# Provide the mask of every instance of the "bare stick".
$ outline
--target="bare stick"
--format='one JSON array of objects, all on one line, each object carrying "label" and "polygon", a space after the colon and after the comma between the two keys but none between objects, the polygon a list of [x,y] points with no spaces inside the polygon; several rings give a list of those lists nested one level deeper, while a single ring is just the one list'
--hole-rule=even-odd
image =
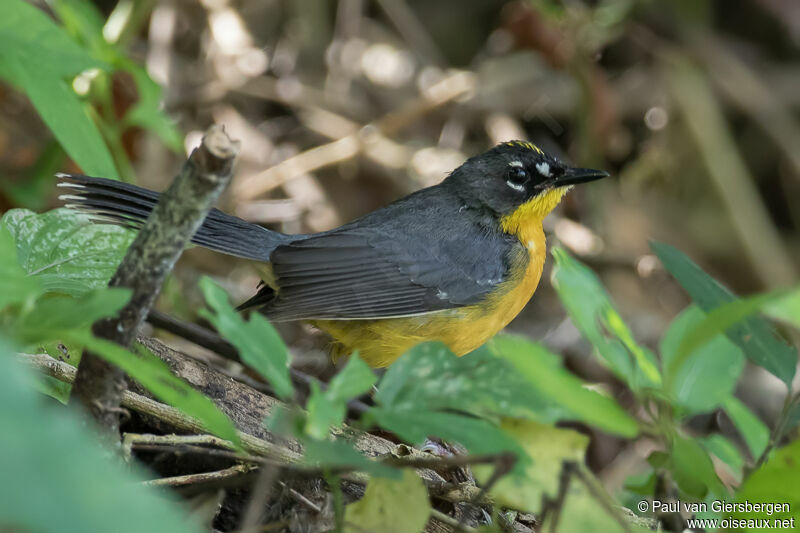
[{"label": "bare stick", "polygon": [[[234,158],[238,150],[238,143],[231,140],[220,126],[214,126],[207,131],[200,146],[191,155],[166,192],[161,195],[157,204],[109,283],[110,287],[124,287],[132,289],[131,299],[116,318],[103,319],[95,323],[92,329],[95,336],[113,341],[126,348],[130,346],[158,295],[164,280],[230,179]],[[114,440],[118,439],[119,423],[119,407],[126,384],[124,371],[89,351],[82,355],[71,397],[85,407],[98,423],[107,430]]]},{"label": "bare stick", "polygon": [[179,488],[186,487],[191,485],[206,484],[211,483],[218,484],[227,482],[233,479],[239,478],[250,473],[256,467],[246,464],[238,464],[231,467],[217,471],[155,479],[142,482],[144,485],[153,486]]}]

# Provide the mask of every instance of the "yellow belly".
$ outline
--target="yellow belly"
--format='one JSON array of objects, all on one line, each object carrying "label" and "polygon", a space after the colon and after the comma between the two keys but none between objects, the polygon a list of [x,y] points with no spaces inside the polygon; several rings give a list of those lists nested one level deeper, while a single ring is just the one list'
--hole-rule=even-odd
[{"label": "yellow belly", "polygon": [[526,248],[528,257],[520,261],[521,267],[493,294],[479,304],[454,310],[447,310],[419,316],[386,319],[343,321],[316,321],[315,325],[333,337],[332,354],[335,358],[348,355],[357,350],[361,358],[374,367],[386,367],[416,344],[426,341],[441,341],[459,356],[478,348],[515,318],[532,296],[539,282],[542,272],[546,251],[545,237],[540,222],[518,234]]}]

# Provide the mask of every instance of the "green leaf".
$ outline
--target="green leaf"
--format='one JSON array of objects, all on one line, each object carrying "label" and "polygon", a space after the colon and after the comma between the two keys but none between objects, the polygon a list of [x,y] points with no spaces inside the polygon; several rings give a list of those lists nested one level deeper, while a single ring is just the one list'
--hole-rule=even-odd
[{"label": "green leaf", "polygon": [[349,468],[365,472],[374,476],[385,477],[396,479],[400,478],[401,472],[397,469],[370,459],[366,457],[345,441],[340,439],[336,440],[301,438],[304,450],[303,464],[324,469]]},{"label": "green leaf", "polygon": [[318,439],[323,439],[327,437],[332,426],[340,426],[345,417],[348,401],[368,391],[376,381],[375,375],[366,363],[355,355],[349,359],[347,364],[331,381],[327,389],[323,392],[316,383],[311,383],[311,394],[307,403],[308,418],[305,430],[308,435]]},{"label": "green leaf", "polygon": [[89,174],[116,178],[117,174],[112,158],[100,134],[77,96],[64,80],[90,68],[104,68],[103,63],[95,60],[82,48],[72,41],[65,32],[40,10],[21,0],[6,0],[0,3],[0,42],[4,43],[0,51],[0,77],[23,89],[42,118],[71,157]]},{"label": "green leaf", "polygon": [[517,454],[518,462],[515,471],[519,472],[530,460],[519,443],[494,424],[481,419],[450,413],[413,410],[407,411],[382,408],[373,408],[368,411],[369,418],[373,419],[383,428],[395,433],[403,439],[415,445],[421,445],[427,437],[437,437],[462,444],[473,454],[492,454],[506,452],[511,452]]},{"label": "green leaf", "polygon": [[558,413],[553,411],[553,403],[531,388],[528,382],[520,377],[512,364],[494,355],[490,350],[480,349],[458,358],[443,343],[431,342],[417,345],[398,359],[388,370],[381,381],[374,400],[384,407],[402,411],[454,409],[487,416],[533,417],[552,421]]},{"label": "green leaf", "polygon": [[400,479],[372,479],[368,482],[365,493],[362,499],[347,506],[345,510],[345,533],[362,533],[366,531],[379,531],[383,533],[421,533],[425,527],[432,512],[426,487],[417,474],[412,469],[405,469]]},{"label": "green leaf", "polygon": [[[758,317],[750,317],[729,328],[726,333],[727,337],[743,350],[748,359],[769,371],[789,386],[794,375],[797,358],[795,350],[780,340],[774,333],[768,322]],[[704,311],[708,313],[721,306],[737,300],[734,295],[702,270],[684,254],[676,249],[663,243],[652,242],[651,247],[665,267],[689,294],[695,303]]]},{"label": "green leaf", "polygon": [[14,209],[5,213],[0,221],[0,226],[6,226],[16,241],[17,259],[20,265],[31,277],[35,277],[47,292],[60,292],[76,296],[84,294],[91,289],[106,287],[136,235],[131,231],[115,225],[92,223],[89,217],[68,209],[56,209],[40,215],[23,209]]},{"label": "green leaf", "polygon": [[[503,420],[501,427],[504,432],[518,443],[532,460],[527,465],[524,470],[524,476],[507,476],[500,479],[489,492],[500,505],[533,513],[540,513],[543,496],[554,498],[558,492],[559,478],[564,462],[569,461],[582,464],[589,441],[588,437],[572,430],[562,429],[532,421],[514,420]],[[476,465],[472,468],[479,483],[485,483],[492,474],[493,465]]]},{"label": "green leaf", "polygon": [[727,495],[727,491],[719,479],[714,469],[713,464],[708,454],[696,440],[675,436],[672,443],[668,465],[678,485],[682,491],[691,496],[702,500],[710,490],[713,495],[720,496]]},{"label": "green leaf", "polygon": [[487,346],[500,357],[511,362],[519,374],[540,394],[561,406],[567,411],[562,419],[583,421],[604,431],[630,438],[635,437],[638,432],[638,423],[621,408],[615,400],[586,388],[585,384],[562,366],[559,357],[540,345],[519,337],[503,335],[490,340]]},{"label": "green leaf", "polygon": [[82,344],[88,349],[117,366],[139,382],[157,398],[201,422],[208,431],[239,446],[240,440],[233,424],[228,417],[219,410],[213,401],[173,374],[168,366],[145,348],[140,347],[138,356],[108,340],[96,338],[86,332],[73,330],[64,330],[53,334],[69,341]]},{"label": "green leaf", "polygon": [[800,328],[800,289],[796,289],[782,296],[775,300],[768,302],[764,307],[763,311],[774,319],[782,321],[792,325],[797,328]]},{"label": "green leaf", "polygon": [[754,459],[760,457],[767,445],[769,440],[769,430],[766,425],[747,408],[743,403],[731,395],[725,402],[724,409],[744,439]]},{"label": "green leaf", "polygon": [[143,486],[144,474],[136,465],[122,465],[116,460],[117,456],[102,448],[93,438],[94,433],[87,430],[86,421],[78,418],[77,412],[47,401],[35,391],[34,378],[29,371],[14,360],[12,350],[0,340],[0,361],[4,362],[0,376],[0,425],[3,429],[0,479],[7,480],[0,485],[0,516],[4,529],[11,531],[57,531],[66,533],[96,531],[174,533],[199,532],[204,530],[183,512],[177,501],[168,493]]},{"label": "green leaf", "polygon": [[26,271],[19,266],[17,252],[12,235],[4,225],[0,223],[0,310],[11,304],[33,300],[42,290],[39,280],[29,277]]},{"label": "green leaf", "polygon": [[161,110],[162,88],[152,80],[146,70],[128,61],[125,65],[125,69],[132,75],[136,84],[138,95],[138,101],[126,114],[123,118],[123,123],[128,126],[138,126],[154,133],[172,150],[178,153],[183,151],[183,137],[173,121],[166,116]]},{"label": "green leaf", "polygon": [[218,332],[236,347],[243,362],[250,366],[270,383],[279,397],[283,399],[290,399],[293,395],[293,388],[289,371],[289,351],[274,328],[260,313],[251,313],[249,321],[245,321],[231,306],[226,293],[208,277],[203,277],[200,281],[200,287],[209,306],[213,312],[203,309],[199,314],[211,322]]},{"label": "green leaf", "polygon": [[40,298],[33,309],[29,313],[23,314],[15,324],[14,337],[28,343],[36,342],[41,336],[42,331],[81,329],[88,330],[97,319],[115,315],[130,299],[131,290],[122,288],[95,289],[75,298],[59,294],[46,295]]},{"label": "green leaf", "polygon": [[105,39],[102,33],[105,21],[105,17],[94,4],[80,0],[50,0],[49,3],[62,23],[64,28],[73,39],[87,49],[93,57],[102,62],[112,64],[124,57],[121,51]]},{"label": "green leaf", "polygon": [[699,325],[708,324],[705,320],[706,315],[695,306],[690,306],[673,321],[662,339],[660,347],[664,370],[664,389],[669,398],[686,410],[687,414],[692,414],[710,411],[723,403],[731,394],[735,387],[744,366],[744,356],[739,348],[719,332],[709,337],[709,341],[688,352],[682,358],[680,350],[686,338],[694,331],[699,331]]},{"label": "green leaf", "polygon": [[[785,521],[781,527],[790,528],[795,527],[795,523],[800,522],[800,493],[797,489],[797,481],[800,477],[800,440],[795,440],[786,446],[777,450],[771,458],[760,468],[749,476],[739,490],[736,496],[736,501],[740,503],[743,507],[728,515],[740,519],[749,519],[789,520],[794,521],[791,525]],[[765,504],[771,506],[771,509],[763,507],[757,510],[753,508],[753,504]],[[751,505],[749,509],[745,507],[747,501]]]},{"label": "green leaf", "polygon": [[[651,529],[632,520],[630,516],[623,514],[621,508],[614,506],[608,506],[603,504],[594,493],[590,492],[579,480],[572,480],[573,488],[567,493],[559,518],[557,532],[562,533],[578,533],[591,532],[614,533],[651,533]],[[554,513],[549,513],[541,527],[541,531],[555,531],[552,522]],[[613,501],[610,495],[605,495],[602,497],[608,501]],[[603,490],[598,481],[595,485],[596,490]],[[614,517],[611,513],[616,513]]]},{"label": "green leaf", "polygon": [[739,477],[741,476],[742,469],[744,465],[744,460],[738,448],[728,439],[722,435],[718,434],[713,434],[707,437],[698,439],[701,445],[709,452],[715,456],[729,467],[732,473]]},{"label": "green leaf", "polygon": [[613,371],[635,391],[639,391],[660,385],[661,379],[653,354],[636,343],[630,331],[612,304],[603,286],[591,270],[570,256],[563,248],[555,247],[552,252],[556,262],[552,275],[552,283],[575,325],[597,350]]}]

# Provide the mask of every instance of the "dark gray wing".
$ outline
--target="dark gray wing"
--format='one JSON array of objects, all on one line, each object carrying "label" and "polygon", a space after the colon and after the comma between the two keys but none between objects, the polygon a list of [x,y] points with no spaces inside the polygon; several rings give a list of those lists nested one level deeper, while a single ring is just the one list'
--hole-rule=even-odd
[{"label": "dark gray wing", "polygon": [[468,211],[455,199],[434,188],[427,189],[329,233],[314,235],[276,248],[270,258],[279,291],[262,311],[275,320],[314,319],[356,319],[383,318],[423,314],[473,304],[483,299],[509,275],[511,257],[521,253],[521,246],[516,239],[495,230],[477,213]]}]

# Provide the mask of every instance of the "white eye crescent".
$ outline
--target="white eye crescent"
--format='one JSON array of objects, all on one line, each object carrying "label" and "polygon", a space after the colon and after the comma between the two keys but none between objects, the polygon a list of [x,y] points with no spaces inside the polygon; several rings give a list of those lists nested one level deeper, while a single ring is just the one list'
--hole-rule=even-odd
[{"label": "white eye crescent", "polygon": [[520,192],[524,192],[525,190],[525,186],[521,184],[515,183],[507,179],[506,183],[509,187],[515,190]]},{"label": "white eye crescent", "polygon": [[540,162],[535,165],[536,169],[542,176],[550,178],[552,175],[549,163],[545,162]]}]

